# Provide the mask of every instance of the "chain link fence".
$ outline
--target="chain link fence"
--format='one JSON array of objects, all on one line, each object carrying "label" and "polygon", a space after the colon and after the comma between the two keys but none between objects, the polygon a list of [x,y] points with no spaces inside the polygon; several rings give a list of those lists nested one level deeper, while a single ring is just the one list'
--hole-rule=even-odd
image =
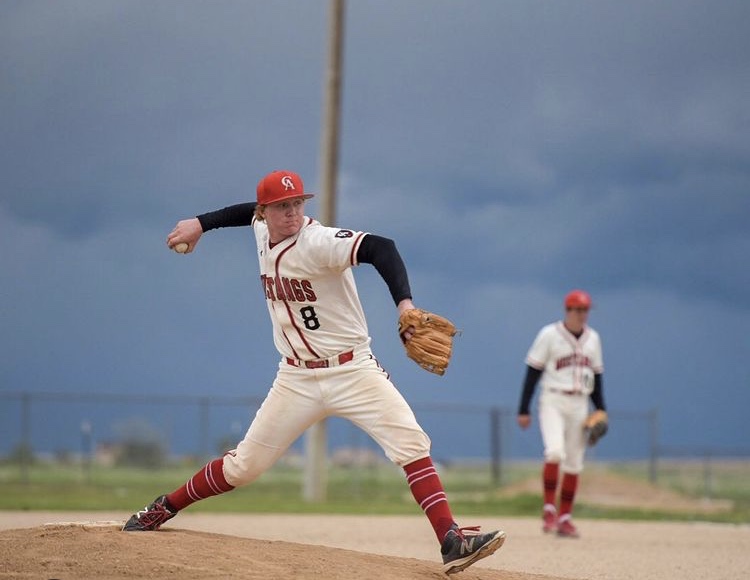
[{"label": "chain link fence", "polygon": [[[177,457],[204,461],[221,454],[240,440],[262,401],[262,397],[246,397],[134,394],[35,392],[0,392],[1,413],[0,457],[18,464],[22,477],[26,477],[30,461],[38,459],[65,459],[104,465],[121,461],[128,451],[131,461],[162,461]],[[515,424],[515,411],[500,406],[414,403],[412,407],[423,427],[433,440],[433,458],[444,464],[470,463],[486,465],[494,485],[502,485],[504,465],[509,461],[541,457],[541,439],[536,429],[521,433]],[[659,455],[671,450],[658,444],[658,411],[624,412],[610,411],[611,421],[618,426],[608,436],[611,441],[618,437],[617,445],[601,444],[589,451],[595,460],[615,459],[614,448],[619,457],[648,461],[650,480],[656,481]],[[377,445],[351,423],[334,418],[329,420],[328,452],[332,462],[375,461],[384,459]],[[299,440],[288,450],[291,457],[305,453]]]}]

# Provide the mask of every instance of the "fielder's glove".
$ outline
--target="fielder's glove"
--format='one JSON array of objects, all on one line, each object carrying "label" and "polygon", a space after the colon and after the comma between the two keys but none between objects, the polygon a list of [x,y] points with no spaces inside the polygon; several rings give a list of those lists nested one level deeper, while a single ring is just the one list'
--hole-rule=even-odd
[{"label": "fielder's glove", "polygon": [[[424,369],[435,374],[443,375],[449,363],[452,353],[453,336],[457,334],[457,329],[449,320],[439,315],[420,309],[416,308],[404,311],[399,318],[399,334],[406,350],[407,355]],[[406,339],[405,334],[408,330],[411,334],[411,338]]]},{"label": "fielder's glove", "polygon": [[593,446],[608,432],[608,417],[606,412],[602,410],[596,410],[588,416],[583,426],[586,433],[587,442],[589,446]]}]

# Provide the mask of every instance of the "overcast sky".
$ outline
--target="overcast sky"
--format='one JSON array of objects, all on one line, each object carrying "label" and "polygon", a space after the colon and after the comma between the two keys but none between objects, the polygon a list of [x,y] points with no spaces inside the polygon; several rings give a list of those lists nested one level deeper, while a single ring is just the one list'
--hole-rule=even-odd
[{"label": "overcast sky", "polygon": [[[449,371],[442,379],[424,372],[406,358],[395,334],[396,312],[384,283],[367,264],[355,270],[376,353],[411,403],[438,402],[517,408],[527,350],[540,326],[562,317],[562,296],[572,288],[586,288],[596,302],[589,321],[603,339],[605,396],[612,414],[659,411],[659,439],[664,446],[748,450],[750,394],[750,135],[750,4],[746,0],[576,1],[492,0],[349,1],[346,14],[337,225],[392,237],[408,266],[415,304],[450,316],[462,330]],[[250,229],[222,230],[205,235],[195,254],[181,257],[166,249],[164,239],[177,220],[255,197],[255,184],[268,170],[296,169],[313,192],[320,186],[321,134],[328,29],[328,1],[4,0],[0,4],[0,390],[264,396],[278,361],[260,285]],[[623,423],[607,443],[615,450],[634,428]],[[458,415],[448,419],[460,434],[471,416]],[[513,434],[538,455],[535,435]],[[2,399],[4,422],[19,410]],[[317,216],[320,198],[308,202],[307,215]],[[430,432],[436,445],[448,434]]]}]

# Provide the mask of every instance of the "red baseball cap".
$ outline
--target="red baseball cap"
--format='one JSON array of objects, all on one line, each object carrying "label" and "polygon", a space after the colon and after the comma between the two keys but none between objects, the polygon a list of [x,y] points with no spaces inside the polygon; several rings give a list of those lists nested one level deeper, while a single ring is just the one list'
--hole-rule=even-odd
[{"label": "red baseball cap", "polygon": [[564,302],[565,308],[584,308],[588,309],[591,308],[592,302],[590,295],[586,292],[579,289],[571,290],[565,297]]},{"label": "red baseball cap", "polygon": [[310,193],[305,193],[302,178],[296,173],[291,171],[281,170],[277,170],[265,176],[258,184],[256,189],[257,197],[257,203],[263,205],[267,205],[279,202],[288,199],[301,197],[305,199],[313,198],[314,194]]}]

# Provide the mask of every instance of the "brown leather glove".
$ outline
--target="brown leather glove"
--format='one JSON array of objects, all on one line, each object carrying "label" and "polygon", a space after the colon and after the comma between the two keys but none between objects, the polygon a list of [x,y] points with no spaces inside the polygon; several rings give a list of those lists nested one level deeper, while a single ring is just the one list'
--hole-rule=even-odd
[{"label": "brown leather glove", "polygon": [[[426,370],[439,375],[443,375],[449,363],[452,353],[453,337],[457,332],[456,327],[447,319],[441,316],[422,309],[415,308],[404,311],[399,318],[399,334],[406,350],[407,356]],[[407,331],[411,333],[411,337],[407,339],[405,335]]]},{"label": "brown leather glove", "polygon": [[602,410],[596,410],[588,416],[583,426],[587,434],[587,442],[589,446],[593,446],[608,432],[608,417],[606,412]]}]

